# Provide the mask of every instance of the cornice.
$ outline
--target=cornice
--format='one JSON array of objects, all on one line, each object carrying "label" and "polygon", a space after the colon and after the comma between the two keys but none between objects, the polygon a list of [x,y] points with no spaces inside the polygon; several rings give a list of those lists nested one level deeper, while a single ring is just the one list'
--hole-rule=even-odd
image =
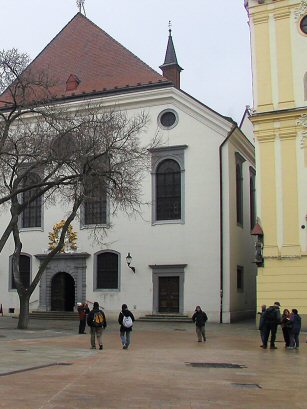
[{"label": "cornice", "polygon": [[268,122],[279,121],[285,119],[289,120],[290,119],[294,120],[296,122],[302,115],[307,114],[307,107],[301,107],[299,108],[293,108],[289,109],[279,110],[264,112],[253,112],[250,118],[253,124],[264,122]]},{"label": "cornice", "polygon": [[289,10],[285,10],[280,9],[277,13],[274,13],[274,17],[273,15],[275,21],[277,20],[281,20],[289,18],[291,15],[291,11]]}]

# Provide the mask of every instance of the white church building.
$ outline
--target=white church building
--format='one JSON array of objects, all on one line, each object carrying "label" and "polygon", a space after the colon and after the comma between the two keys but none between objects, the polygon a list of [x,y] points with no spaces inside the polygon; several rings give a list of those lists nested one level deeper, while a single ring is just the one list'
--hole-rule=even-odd
[{"label": "white church building", "polygon": [[[207,312],[210,321],[227,323],[255,315],[256,273],[254,241],[250,233],[256,222],[255,195],[255,156],[252,140],[246,136],[232,119],[219,114],[180,89],[180,76],[182,69],[178,63],[170,30],[162,75],[155,71],[79,12],[31,63],[31,70],[47,68],[59,78],[57,94],[60,103],[81,104],[101,101],[105,107],[116,107],[132,115],[142,110],[148,114],[150,121],[142,137],[147,144],[157,133],[163,144],[151,150],[151,168],[142,182],[143,202],[142,214],[129,218],[124,214],[119,214],[114,218],[106,200],[101,204],[102,211],[76,219],[72,225],[78,236],[76,251],[58,255],[49,264],[31,299],[30,307],[32,311],[73,310],[77,302],[98,301],[109,317],[116,317],[123,303],[127,304],[137,318],[146,315],[160,314],[191,315],[198,304]],[[48,235],[56,224],[64,217],[64,210],[60,204],[51,207],[39,202],[21,216],[23,247],[21,271],[26,280],[32,279],[48,248]],[[4,314],[14,310],[18,314],[19,301],[12,277],[10,258],[15,248],[11,239],[0,254],[0,300]],[[106,227],[107,235],[103,243],[93,240],[93,225]],[[0,215],[0,223],[2,230],[6,225],[7,216],[3,211]]]}]

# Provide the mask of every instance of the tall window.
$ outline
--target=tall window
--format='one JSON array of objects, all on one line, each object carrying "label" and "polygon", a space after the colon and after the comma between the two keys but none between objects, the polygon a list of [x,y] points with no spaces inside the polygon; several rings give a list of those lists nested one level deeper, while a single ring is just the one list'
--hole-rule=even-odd
[{"label": "tall window", "polygon": [[243,291],[244,289],[244,270],[243,266],[237,266],[237,290],[239,291]]},{"label": "tall window", "polygon": [[256,223],[256,195],[255,180],[256,174],[254,169],[252,168],[250,168],[250,226],[251,230],[252,230]]},{"label": "tall window", "polygon": [[118,289],[119,285],[119,274],[118,270],[119,266],[118,259],[118,254],[111,252],[104,252],[97,255],[96,264],[97,265],[96,270],[97,277],[96,286],[97,289]]},{"label": "tall window", "polygon": [[[25,288],[27,288],[30,286],[31,268],[31,260],[30,256],[25,255],[21,255],[20,258],[19,268],[20,272],[20,278],[22,283]],[[12,263],[11,266],[11,289],[16,289],[16,283],[13,274],[12,267]]]},{"label": "tall window", "polygon": [[84,215],[83,224],[88,225],[107,224],[107,208],[106,189],[101,182],[101,179],[92,176],[88,178],[87,184],[85,188],[85,193],[86,197],[84,203]]},{"label": "tall window", "polygon": [[243,163],[245,160],[237,151],[235,155],[236,157],[236,206],[237,224],[243,226],[243,174],[242,167]]},{"label": "tall window", "polygon": [[156,220],[177,220],[181,218],[181,173],[179,164],[174,160],[170,159],[166,159],[159,164],[156,174]]},{"label": "tall window", "polygon": [[[42,227],[42,197],[40,196],[32,201],[30,201],[33,196],[38,192],[38,188],[33,188],[22,193],[22,202],[23,204],[27,203],[27,206],[22,213],[21,218],[21,227],[25,228]],[[34,173],[29,173],[24,180],[24,186],[29,186],[34,185],[40,182],[41,180],[40,176]]]}]

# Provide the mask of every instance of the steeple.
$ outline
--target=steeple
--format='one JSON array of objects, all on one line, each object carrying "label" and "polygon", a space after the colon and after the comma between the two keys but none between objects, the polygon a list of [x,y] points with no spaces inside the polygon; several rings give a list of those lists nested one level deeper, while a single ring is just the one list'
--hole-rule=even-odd
[{"label": "steeple", "polygon": [[174,45],[172,37],[171,22],[169,22],[169,34],[167,47],[165,57],[164,63],[160,67],[163,73],[163,76],[167,78],[169,80],[174,83],[175,87],[179,89],[180,87],[180,74],[183,69],[179,66],[177,59]]}]

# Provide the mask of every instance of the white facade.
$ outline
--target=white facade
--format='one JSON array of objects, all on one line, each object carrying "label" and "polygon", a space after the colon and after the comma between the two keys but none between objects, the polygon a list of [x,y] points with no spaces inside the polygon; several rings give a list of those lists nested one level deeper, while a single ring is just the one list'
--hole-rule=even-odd
[{"label": "white facade", "polygon": [[[253,314],[255,309],[255,266],[252,262],[254,254],[253,240],[250,234],[249,211],[249,168],[254,166],[254,147],[234,124],[174,87],[165,87],[160,89],[104,97],[103,101],[106,106],[114,106],[133,115],[141,109],[148,113],[150,122],[146,132],[140,136],[147,144],[158,132],[162,142],[161,149],[158,154],[152,152],[153,158],[174,157],[179,151],[182,182],[182,214],[180,222],[155,222],[153,215],[154,168],[146,174],[142,184],[143,201],[150,204],[143,206],[142,216],[137,215],[129,218],[123,213],[110,220],[112,228],[108,229],[102,243],[93,239],[92,229],[80,228],[80,220],[75,220],[73,226],[78,234],[78,249],[75,255],[62,256],[62,262],[55,260],[52,268],[31,297],[30,309],[51,310],[51,285],[52,275],[66,268],[68,274],[75,274],[74,279],[75,292],[74,301],[98,301],[105,309],[109,316],[116,316],[122,303],[127,303],[136,316],[161,312],[159,305],[159,281],[161,277],[179,277],[179,296],[178,313],[191,314],[199,303],[207,313],[210,321],[227,322]],[[43,254],[48,247],[48,234],[54,225],[65,216],[65,209],[60,206],[45,207],[43,213],[43,228],[22,230],[23,252],[31,257],[32,276],[37,270],[40,262],[36,255]],[[118,289],[96,289],[96,254],[105,250],[114,252],[119,255],[118,277]],[[1,301],[5,314],[12,307],[18,312],[19,301],[16,291],[9,288],[11,284],[9,259],[14,247],[10,240],[0,255],[0,275]],[[243,224],[239,226],[236,220],[236,152],[244,158],[243,168]],[[178,124],[170,130],[162,129],[158,122],[159,113],[169,109],[174,110],[178,117]],[[243,288],[237,288],[237,266],[243,267]],[[78,253],[88,253],[82,262],[87,266],[81,274],[80,265],[76,261]],[[135,273],[126,265],[127,252],[131,253]],[[5,226],[7,216],[4,211],[1,215],[1,226]]]}]

